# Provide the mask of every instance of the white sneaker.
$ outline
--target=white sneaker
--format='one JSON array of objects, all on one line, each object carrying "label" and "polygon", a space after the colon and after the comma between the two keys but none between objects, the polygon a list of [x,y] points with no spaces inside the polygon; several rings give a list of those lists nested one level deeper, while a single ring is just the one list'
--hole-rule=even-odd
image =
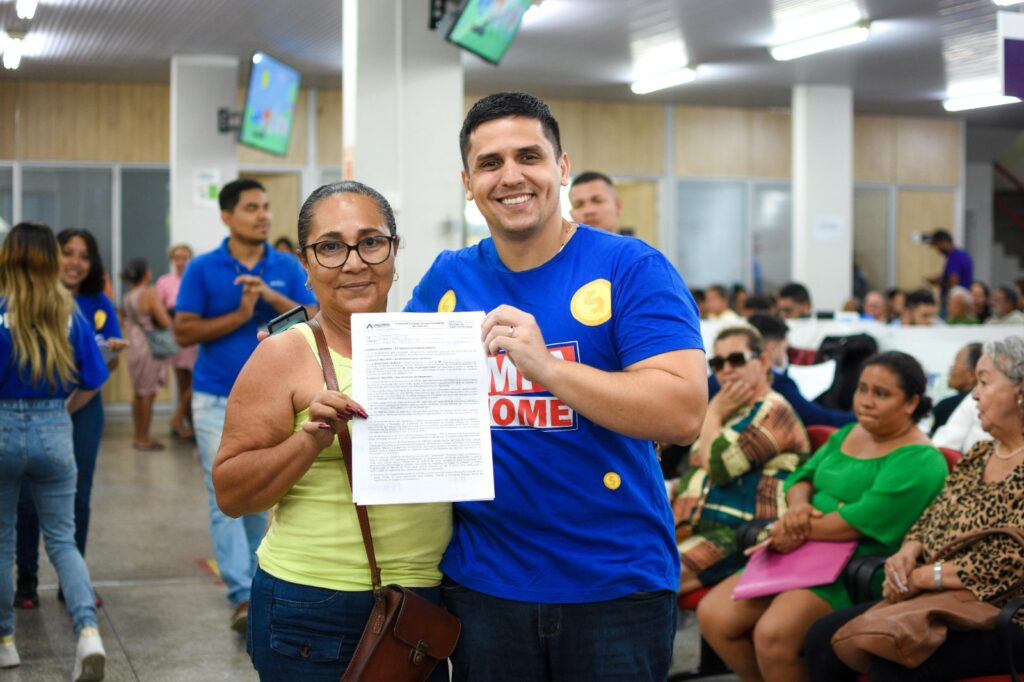
[{"label": "white sneaker", "polygon": [[87,627],[80,630],[76,651],[76,658],[72,676],[72,682],[98,682],[104,678],[105,652],[97,627]]},{"label": "white sneaker", "polygon": [[0,637],[0,668],[8,668],[20,665],[20,659],[15,644],[15,640],[13,635]]}]

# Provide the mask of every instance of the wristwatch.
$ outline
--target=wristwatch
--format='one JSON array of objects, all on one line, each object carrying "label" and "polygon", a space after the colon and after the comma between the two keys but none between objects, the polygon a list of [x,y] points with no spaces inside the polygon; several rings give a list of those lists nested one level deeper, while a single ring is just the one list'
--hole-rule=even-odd
[{"label": "wristwatch", "polygon": [[942,582],[942,561],[936,561],[933,565],[933,572],[935,588],[936,590],[941,591],[944,589]]}]

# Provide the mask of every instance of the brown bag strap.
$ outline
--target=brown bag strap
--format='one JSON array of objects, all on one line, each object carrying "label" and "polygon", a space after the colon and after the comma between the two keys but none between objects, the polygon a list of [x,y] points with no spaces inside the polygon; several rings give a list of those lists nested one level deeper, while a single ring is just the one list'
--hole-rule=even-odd
[{"label": "brown bag strap", "polygon": [[[382,587],[381,573],[376,561],[374,547],[366,507],[353,503],[355,508],[370,569],[372,586],[375,595],[379,595]],[[307,322],[313,333],[321,363],[326,386],[329,390],[338,391],[339,387],[335,370],[330,354],[325,334],[317,318],[317,316]],[[336,432],[343,455],[344,462],[351,489],[353,488],[352,445],[347,428]]]},{"label": "brown bag strap", "polygon": [[[967,533],[949,542],[937,552],[935,556],[937,560],[947,560],[957,553],[986,538],[997,536],[1006,536],[1018,543],[1024,552],[1024,529],[1017,527],[1005,526],[979,530]],[[1021,575],[1017,581],[1002,591],[990,601],[995,601],[1004,596],[1012,593],[1024,586],[1024,575]]]}]

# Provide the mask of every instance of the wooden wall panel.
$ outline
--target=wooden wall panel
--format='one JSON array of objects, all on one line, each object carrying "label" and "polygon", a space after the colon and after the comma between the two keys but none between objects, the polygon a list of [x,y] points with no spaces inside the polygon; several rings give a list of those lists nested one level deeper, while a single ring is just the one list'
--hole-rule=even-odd
[{"label": "wooden wall panel", "polygon": [[897,142],[896,165],[896,182],[903,184],[935,184],[956,185],[960,183],[963,149],[960,122],[934,119],[908,118],[898,118],[896,125]]},{"label": "wooden wall panel", "polygon": [[893,182],[896,177],[895,163],[896,155],[896,119],[891,117],[873,116],[855,116],[854,121],[854,181],[871,182]]},{"label": "wooden wall panel", "polygon": [[268,240],[272,243],[281,236],[285,236],[297,245],[297,219],[302,200],[301,194],[300,177],[298,173],[246,173],[246,176],[258,180],[265,186],[270,203],[273,216]]},{"label": "wooden wall panel", "polygon": [[664,107],[657,105],[607,102],[599,103],[582,103],[584,122],[584,142],[588,166],[613,175],[662,175],[665,169]]},{"label": "wooden wall panel", "polygon": [[657,247],[659,240],[658,182],[654,181],[621,181],[616,183],[617,194],[623,199],[623,211],[620,217],[619,226],[633,228],[635,236],[643,240],[652,246]]},{"label": "wooden wall panel", "polygon": [[929,232],[940,226],[954,225],[955,192],[949,191],[903,190],[898,193],[896,257],[896,285],[906,290],[910,290],[928,286],[924,277],[936,275],[943,268],[943,259],[931,246],[913,242],[913,232]]},{"label": "wooden wall panel", "polygon": [[753,177],[788,178],[792,176],[792,126],[791,115],[787,113],[754,110],[750,112],[749,122],[750,126],[749,173]]},{"label": "wooden wall panel", "polygon": [[[306,108],[307,98],[307,90],[300,91],[294,114],[290,141],[287,155],[283,157],[268,153],[240,144],[236,145],[237,159],[240,164],[247,164],[263,166],[293,166],[305,164],[307,155],[307,133],[308,129]],[[239,112],[244,109],[245,88],[239,88],[236,97]]]},{"label": "wooden wall panel", "polygon": [[20,89],[20,81],[6,80],[8,81],[0,81],[0,159],[12,159],[16,158],[17,103]]},{"label": "wooden wall panel", "polygon": [[585,102],[576,100],[556,100],[550,99],[546,101],[553,115],[558,122],[561,141],[563,149],[569,156],[571,173],[575,174],[592,167],[589,156],[590,152],[587,142],[586,131],[587,119]]},{"label": "wooden wall panel", "polygon": [[676,109],[675,133],[676,147],[675,171],[678,176],[748,176],[749,170],[750,127],[749,122],[750,110],[736,108],[681,106]]},{"label": "wooden wall panel", "polygon": [[115,137],[116,160],[128,162],[169,162],[170,102],[170,88],[164,84],[134,84],[126,83],[119,86],[116,93],[117,101],[117,133]]},{"label": "wooden wall panel", "polygon": [[317,161],[319,165],[329,165],[340,166],[342,162],[342,94],[340,89],[336,90],[320,90],[318,94],[317,127]]}]

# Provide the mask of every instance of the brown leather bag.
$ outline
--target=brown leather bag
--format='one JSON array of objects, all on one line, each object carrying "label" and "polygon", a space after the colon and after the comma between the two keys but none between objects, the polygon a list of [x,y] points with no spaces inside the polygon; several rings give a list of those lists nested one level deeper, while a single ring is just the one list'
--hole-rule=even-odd
[{"label": "brown leather bag", "polygon": [[[994,630],[999,608],[991,603],[979,600],[965,588],[938,592],[926,592],[903,602],[891,603],[881,602],[845,624],[834,635],[831,641],[834,652],[849,667],[861,673],[867,673],[873,657],[880,657],[912,669],[924,662],[945,642],[948,630]],[[1024,551],[1024,529],[1013,527],[1000,527],[968,533],[952,541],[936,554],[936,559],[944,560],[983,538],[999,535],[1007,536],[1019,543]],[[996,602],[1024,586],[1024,575],[991,600]]]},{"label": "brown leather bag", "polygon": [[[399,585],[382,586],[380,569],[377,565],[366,507],[355,505],[370,570],[374,596],[373,609],[341,682],[424,682],[439,662],[448,658],[454,650],[461,631],[461,622],[444,608]],[[339,387],[325,336],[318,320],[314,318],[308,322],[314,334],[327,388],[336,391]],[[347,429],[341,429],[338,434],[350,485],[352,480],[351,443]]]}]

